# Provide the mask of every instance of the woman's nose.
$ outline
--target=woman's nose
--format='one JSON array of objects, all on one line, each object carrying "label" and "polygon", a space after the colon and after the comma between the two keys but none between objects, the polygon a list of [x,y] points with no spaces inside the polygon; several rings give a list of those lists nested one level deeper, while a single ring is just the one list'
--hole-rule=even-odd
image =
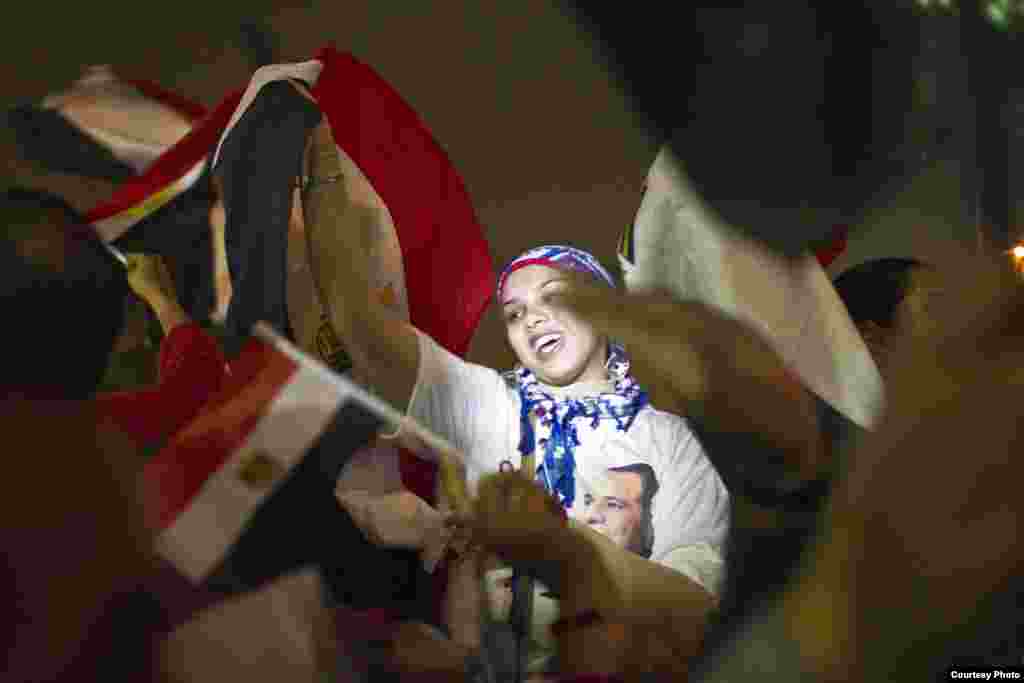
[{"label": "woman's nose", "polygon": [[548,317],[544,311],[533,309],[527,314],[527,324],[529,328],[533,328],[540,322],[546,321]]}]

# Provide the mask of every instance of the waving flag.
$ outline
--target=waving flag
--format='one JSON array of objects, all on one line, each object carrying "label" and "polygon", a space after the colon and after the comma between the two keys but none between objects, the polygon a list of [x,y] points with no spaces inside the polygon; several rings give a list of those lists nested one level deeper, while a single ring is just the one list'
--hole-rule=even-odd
[{"label": "waving flag", "polygon": [[[102,238],[109,242],[114,242],[123,236],[132,228],[153,216],[175,199],[194,186],[205,171],[210,151],[239,100],[241,92],[234,92],[225,97],[215,109],[197,123],[182,139],[165,151],[143,173],[124,182],[108,200],[94,207],[87,213],[87,218],[96,228]],[[166,225],[167,230],[175,229],[170,225]]]},{"label": "waving flag", "polygon": [[627,286],[631,290],[668,290],[679,298],[704,302],[748,322],[773,344],[785,362],[800,376],[805,385],[858,424],[869,427],[880,407],[882,387],[877,368],[819,262],[832,254],[809,255],[789,260],[733,230],[704,205],[668,148],[661,150],[647,177],[646,189],[634,224],[623,233],[618,250]]},{"label": "waving flag", "polygon": [[[299,70],[293,65],[260,68],[247,89],[229,95],[143,175],[124,185],[114,198],[91,214],[108,238],[129,239],[151,224],[133,222],[132,211],[145,212],[147,200],[155,204],[194,168],[215,154],[227,215],[226,241],[234,291],[226,325],[245,336],[256,320],[269,320],[278,330],[289,330],[284,262],[294,186],[306,133],[321,115],[288,84],[275,82],[283,76],[306,80],[329,118],[344,161],[381,205],[383,250],[375,267],[386,285],[381,299],[455,353],[464,353],[492,291],[493,271],[488,249],[461,179],[415,112],[372,69],[328,47]],[[264,411],[275,404],[268,387],[285,385],[272,381],[278,362],[264,358],[267,348],[251,342],[232,365],[231,387],[153,464],[149,476],[167,484],[148,487],[168,554],[181,542],[177,556],[192,577],[203,577],[217,590],[240,591],[308,562],[325,568],[332,594],[351,606],[388,606],[377,599],[391,595],[400,611],[433,595],[420,581],[419,558],[409,551],[374,549],[340,509],[333,488],[357,443],[345,436],[345,409],[340,407],[318,437],[313,426],[301,433]],[[241,445],[258,423],[296,450],[273,466],[260,458],[251,467],[276,475],[267,493],[236,499],[232,524],[207,525],[184,526],[204,509],[184,504],[222,478],[207,476],[221,466],[202,466],[190,475],[188,463],[205,461],[189,454],[211,450],[225,467],[243,467]],[[427,500],[434,500],[437,467],[410,454],[400,454],[400,468],[383,453],[384,469],[400,471],[400,484]],[[326,362],[333,358],[331,339],[317,337],[317,350]],[[173,202],[149,214],[150,220],[174,213]],[[193,534],[200,551],[183,551]],[[248,362],[264,369],[263,373],[244,369]]]},{"label": "waving flag", "polygon": [[[351,56],[328,47],[307,62],[263,67],[257,71],[226,126],[213,160],[224,191],[227,214],[227,240],[234,294],[226,325],[241,333],[259,319],[267,319],[280,329],[287,329],[285,267],[288,222],[305,139],[321,115],[283,79],[295,79],[307,83],[320,109],[328,118],[344,169],[379,208],[377,262],[371,264],[383,302],[455,354],[463,355],[491,295],[494,273],[486,242],[462,180],[419,116],[376,72]],[[401,466],[404,485],[428,501],[433,499],[436,479],[433,465],[403,452]]]},{"label": "waving flag", "polygon": [[[486,242],[462,179],[418,115],[379,74],[352,56],[327,47],[308,62],[265,67],[257,71],[225,133],[212,162],[219,167],[234,135],[262,89],[274,82],[291,78],[310,83],[312,94],[329,121],[344,164],[365,179],[383,209],[400,248],[410,322],[454,353],[463,355],[491,295],[494,273]],[[293,174],[300,170],[296,167],[287,169]]]},{"label": "waving flag", "polygon": [[[304,526],[310,523],[331,526],[312,494],[317,489],[328,502],[333,498],[333,484],[350,454],[372,442],[381,423],[354,399],[359,389],[350,383],[325,381],[312,361],[296,361],[262,340],[251,339],[234,362],[225,389],[144,468],[145,498],[150,524],[159,531],[157,546],[162,555],[193,581],[201,584],[228,558],[229,552],[247,554],[248,544],[268,559],[258,563],[256,584],[294,567],[275,567],[275,555],[285,563],[313,560],[314,548],[295,548],[308,542],[289,537],[302,536],[286,520]],[[303,460],[325,433],[332,435],[329,457],[320,449],[313,461]],[[243,537],[253,530],[261,537],[256,544]],[[280,533],[268,546],[265,532]],[[344,424],[344,429],[329,429],[333,423]],[[327,543],[321,536],[315,543]]]},{"label": "waving flag", "polygon": [[[292,76],[306,80],[329,120],[344,162],[358,170],[383,207],[385,238],[396,248],[379,266],[398,275],[387,293],[398,311],[451,351],[463,355],[490,297],[494,274],[487,245],[461,178],[420,118],[378,74],[350,56],[325,47],[309,63],[260,68],[249,87],[228,94],[184,136],[141,174],[123,183],[109,200],[91,210],[88,217],[105,239],[119,246],[158,244],[179,253],[190,248],[193,257],[209,261],[208,253],[197,253],[193,235],[209,231],[205,216],[180,223],[180,212],[199,202],[203,183],[192,179],[197,174],[207,176],[219,144],[218,173],[223,173],[228,214],[228,249],[235,294],[227,320],[244,336],[255,321],[267,318],[278,329],[286,330],[284,282],[264,300],[259,295],[248,308],[245,272],[256,281],[283,276],[283,250],[264,255],[271,267],[260,269],[240,247],[246,230],[268,234],[277,225],[282,246],[297,165],[281,164],[286,171],[271,181],[265,194],[235,190],[230,177],[230,160],[224,152],[253,119],[254,106],[272,115],[272,103],[260,94],[268,84],[271,97],[278,78]],[[433,500],[436,487],[436,466],[403,452],[400,457],[401,482],[425,500]],[[273,122],[263,143],[277,145],[298,160],[302,148],[290,149],[276,141],[311,122],[299,119],[289,132],[281,121]],[[332,489],[324,498],[324,516],[334,500]],[[265,146],[250,146],[245,155],[257,155]],[[265,211],[255,205],[274,197]],[[254,217],[250,224],[240,224],[245,215]],[[205,422],[216,421],[212,413]]]}]

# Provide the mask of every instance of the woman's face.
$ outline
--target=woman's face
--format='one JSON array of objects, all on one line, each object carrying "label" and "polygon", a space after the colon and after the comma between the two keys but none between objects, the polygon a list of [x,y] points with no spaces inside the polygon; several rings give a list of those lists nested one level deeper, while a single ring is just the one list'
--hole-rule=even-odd
[{"label": "woman's face", "polygon": [[501,301],[508,339],[513,350],[522,365],[533,372],[541,382],[554,386],[565,386],[582,381],[599,381],[607,379],[605,364],[607,356],[607,344],[589,325],[558,305],[559,298],[571,285],[577,274],[541,265],[529,265],[513,272],[506,280]]}]

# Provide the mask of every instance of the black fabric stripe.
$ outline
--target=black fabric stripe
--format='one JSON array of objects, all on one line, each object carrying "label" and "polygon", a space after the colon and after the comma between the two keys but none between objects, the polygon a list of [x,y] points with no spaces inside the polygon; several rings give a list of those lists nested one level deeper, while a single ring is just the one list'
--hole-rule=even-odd
[{"label": "black fabric stripe", "polygon": [[319,110],[284,81],[265,85],[223,143],[216,172],[221,180],[226,212],[226,228],[225,237],[233,294],[225,325],[230,333],[240,338],[247,336],[254,322],[263,320],[292,337],[286,305],[286,279],[287,233],[295,179],[300,175],[305,139],[321,118]]}]

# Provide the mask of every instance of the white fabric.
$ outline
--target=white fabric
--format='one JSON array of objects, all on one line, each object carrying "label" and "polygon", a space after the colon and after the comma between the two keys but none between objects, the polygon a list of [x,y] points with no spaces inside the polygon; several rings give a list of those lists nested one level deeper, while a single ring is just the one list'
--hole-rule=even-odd
[{"label": "white fabric", "polygon": [[[345,397],[337,388],[326,384],[316,372],[305,364],[299,364],[289,379],[278,388],[272,401],[238,447],[207,479],[181,512],[156,538],[156,550],[189,579],[199,584],[220,563],[241,534],[255,511],[280,486],[333,419]],[[257,457],[267,464],[269,478],[256,486],[247,483],[244,473]],[[243,404],[236,409],[246,411],[250,407]]]},{"label": "white fabric", "polygon": [[[654,546],[651,559],[658,562],[677,549],[702,544],[721,549],[728,525],[728,497],[725,488],[684,419],[649,407],[642,408],[628,432],[617,431],[609,420],[596,429],[580,427],[581,445],[575,449],[578,476],[576,503],[568,512],[571,518],[581,519],[584,496],[579,481],[602,482],[608,468],[647,463],[653,470],[660,487],[653,501]],[[520,434],[518,394],[496,371],[463,361],[420,332],[420,359],[419,374],[408,411],[408,416],[449,440],[466,455],[468,484],[472,493],[482,475],[497,472],[503,460],[518,469],[522,462],[517,448]]]},{"label": "white fabric", "polygon": [[649,170],[646,191],[633,226],[634,263],[620,256],[627,290],[667,290],[680,299],[701,301],[747,322],[764,335],[805,385],[859,425],[870,428],[881,407],[882,380],[870,355],[824,271],[812,254],[790,261],[737,234],[701,201],[675,157],[664,147]]}]

